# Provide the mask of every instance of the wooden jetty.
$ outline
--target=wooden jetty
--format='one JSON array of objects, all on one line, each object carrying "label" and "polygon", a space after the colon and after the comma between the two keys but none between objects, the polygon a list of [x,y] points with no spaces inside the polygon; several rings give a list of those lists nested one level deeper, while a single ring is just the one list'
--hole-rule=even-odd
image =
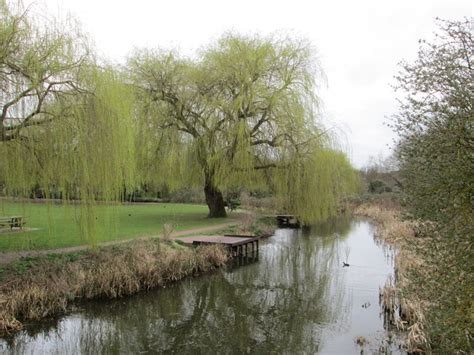
[{"label": "wooden jetty", "polygon": [[276,217],[278,225],[281,228],[298,228],[300,227],[300,223],[298,219],[294,215],[286,214],[278,214],[274,217]]},{"label": "wooden jetty", "polygon": [[206,235],[175,238],[175,240],[179,240],[185,244],[197,246],[200,245],[214,245],[212,244],[222,245],[228,249],[231,252],[232,256],[245,256],[254,255],[258,253],[259,245],[259,237],[254,236],[242,235],[236,235],[227,234],[223,235],[218,235],[212,236]]}]

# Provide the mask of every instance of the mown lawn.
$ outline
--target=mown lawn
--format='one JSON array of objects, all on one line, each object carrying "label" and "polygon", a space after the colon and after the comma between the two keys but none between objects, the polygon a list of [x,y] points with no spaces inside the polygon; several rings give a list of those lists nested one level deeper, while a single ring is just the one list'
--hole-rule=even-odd
[{"label": "mown lawn", "polygon": [[[206,218],[208,211],[207,206],[201,205],[164,203],[162,204],[143,204],[108,206],[98,206],[94,212],[97,223],[96,243],[145,236],[160,235],[163,231],[163,224],[172,223],[175,231],[192,228],[209,226],[227,222],[227,219],[210,219]],[[23,250],[58,248],[88,244],[92,242],[85,238],[80,226],[80,207],[76,205],[62,205],[19,202],[10,202],[0,201],[0,216],[23,215],[26,219],[26,229],[35,229],[30,231],[7,233],[4,230],[0,231],[0,252]]]}]

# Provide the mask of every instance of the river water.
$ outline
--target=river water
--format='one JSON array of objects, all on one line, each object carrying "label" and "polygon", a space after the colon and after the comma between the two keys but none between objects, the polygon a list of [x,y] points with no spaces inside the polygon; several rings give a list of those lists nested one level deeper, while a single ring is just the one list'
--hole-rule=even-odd
[{"label": "river water", "polygon": [[[71,354],[130,354],[145,353],[210,354],[316,354],[346,354],[397,353],[401,352],[385,331],[379,304],[379,289],[393,272],[393,252],[373,240],[373,227],[367,222],[343,217],[305,230],[278,229],[274,236],[262,242],[257,260],[248,260],[245,265],[230,267],[196,278],[189,278],[168,287],[113,301],[88,302],[72,313],[57,319],[28,326],[14,337],[0,340],[0,353],[15,354],[40,354],[44,353]],[[356,337],[364,337],[366,344],[362,347],[355,342]],[[349,267],[342,267],[342,261],[349,262]]]}]

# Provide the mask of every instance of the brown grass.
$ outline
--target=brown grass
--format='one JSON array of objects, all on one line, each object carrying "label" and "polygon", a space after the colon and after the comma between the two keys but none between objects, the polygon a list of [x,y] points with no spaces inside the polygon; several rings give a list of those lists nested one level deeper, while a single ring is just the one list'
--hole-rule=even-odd
[{"label": "brown grass", "polygon": [[166,223],[163,225],[163,229],[162,238],[164,241],[170,241],[171,237],[171,235],[174,229],[174,225],[171,223]]},{"label": "brown grass", "polygon": [[254,235],[259,237],[266,238],[271,236],[275,234],[276,226],[276,219],[270,219],[262,218],[256,215],[252,214],[246,214],[237,228],[236,233],[246,235]]},{"label": "brown grass", "polygon": [[402,243],[406,241],[414,236],[414,223],[400,220],[401,210],[395,205],[388,207],[384,207],[374,203],[363,204],[355,208],[354,213],[355,215],[365,217],[371,219],[376,225],[376,229],[375,233],[378,238],[395,245]]},{"label": "brown grass", "polygon": [[205,272],[224,265],[228,258],[227,252],[221,246],[212,246],[190,249],[173,244],[151,240],[130,243],[126,245],[104,248],[82,254],[74,261],[63,258],[39,258],[34,266],[22,273],[8,272],[0,282],[0,333],[7,333],[20,330],[25,320],[36,320],[66,311],[75,301],[96,298],[115,298],[162,286],[190,275]]}]

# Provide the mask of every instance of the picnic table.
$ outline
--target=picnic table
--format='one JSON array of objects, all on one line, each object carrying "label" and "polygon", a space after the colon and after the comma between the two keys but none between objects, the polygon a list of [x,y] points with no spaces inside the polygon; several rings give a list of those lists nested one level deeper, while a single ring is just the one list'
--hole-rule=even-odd
[{"label": "picnic table", "polygon": [[9,229],[18,228],[22,229],[24,224],[26,223],[26,222],[23,216],[0,216],[0,227],[3,227],[7,226],[11,228]]}]

